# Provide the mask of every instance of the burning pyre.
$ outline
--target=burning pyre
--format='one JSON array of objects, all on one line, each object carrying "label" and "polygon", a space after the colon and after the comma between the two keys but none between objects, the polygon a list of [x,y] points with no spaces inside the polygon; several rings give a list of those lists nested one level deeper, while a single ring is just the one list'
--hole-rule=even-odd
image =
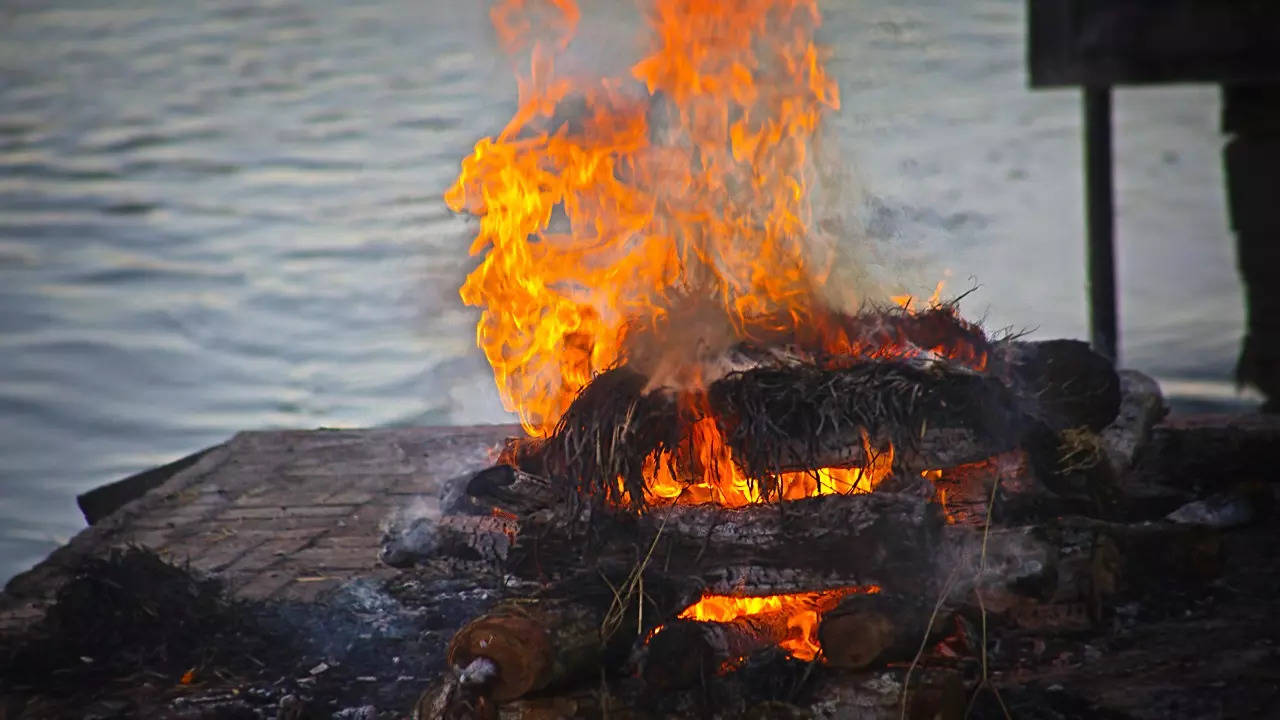
[{"label": "burning pyre", "polygon": [[[901,628],[920,626],[918,603],[879,599],[872,613],[857,598],[879,593],[881,579],[928,585],[944,509],[939,469],[971,463],[1050,438],[1064,421],[1041,412],[1056,400],[1049,386],[1118,403],[1113,372],[1104,359],[1100,387],[1056,377],[1063,367],[1097,368],[1087,349],[1021,350],[993,342],[935,293],[927,302],[880,295],[873,284],[842,280],[838,228],[816,218],[822,116],[839,108],[839,95],[813,36],[821,21],[815,0],[655,0],[647,10],[651,46],[626,77],[582,78],[559,73],[557,62],[569,49],[581,16],[573,0],[503,0],[491,12],[498,39],[520,61],[518,110],[501,132],[478,142],[445,200],[480,220],[470,253],[482,257],[459,291],[464,302],[482,309],[476,333],[506,408],[517,413],[528,437],[508,449],[505,461],[528,472],[470,489],[509,500],[530,489],[535,493],[485,520],[505,523],[497,540],[503,560],[543,577],[556,539],[577,517],[558,506],[591,506],[630,518],[632,539],[654,530],[651,548],[666,547],[661,584],[674,577],[673,556],[705,585],[700,598],[649,627],[647,679],[659,687],[734,668],[759,648],[778,647],[797,660],[815,660],[836,647],[845,666],[862,666],[889,647],[902,647]],[[498,695],[513,697],[553,682],[545,644],[562,628],[581,628],[583,610],[555,601],[540,609],[512,605],[468,627],[454,639],[458,666],[497,656],[480,645],[503,636],[507,681]],[[638,602],[637,631],[643,625],[647,555],[619,586],[604,576],[614,601],[604,626],[617,627],[622,605]],[[902,496],[864,507],[814,504],[834,496],[866,495],[890,482]],[[814,528],[754,512],[783,502]],[[768,545],[793,543],[820,559],[810,562]],[[819,643],[823,616],[838,608],[841,619]],[[565,491],[543,504],[542,487]]]}]

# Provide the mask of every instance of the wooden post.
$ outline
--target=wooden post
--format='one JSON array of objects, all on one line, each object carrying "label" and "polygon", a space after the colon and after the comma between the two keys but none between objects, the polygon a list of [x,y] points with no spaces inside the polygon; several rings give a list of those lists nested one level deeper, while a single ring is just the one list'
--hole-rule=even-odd
[{"label": "wooden post", "polygon": [[1087,281],[1089,294],[1091,340],[1095,351],[1113,361],[1118,360],[1118,333],[1114,249],[1111,87],[1105,86],[1085,86],[1083,110],[1087,240]]}]

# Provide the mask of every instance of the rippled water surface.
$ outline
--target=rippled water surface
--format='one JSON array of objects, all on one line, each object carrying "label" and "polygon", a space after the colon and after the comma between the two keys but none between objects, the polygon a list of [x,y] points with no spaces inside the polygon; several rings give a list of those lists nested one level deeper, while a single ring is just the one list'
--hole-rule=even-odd
[{"label": "rippled water surface", "polygon": [[[76,493],[256,428],[505,421],[487,367],[473,345],[473,314],[456,300],[456,287],[467,268],[468,222],[449,213],[439,198],[475,138],[498,129],[513,110],[514,86],[488,32],[484,3],[429,0],[226,2],[29,0],[0,7],[0,580],[31,564],[84,525],[73,503]],[[982,285],[964,307],[996,327],[1038,328],[1038,336],[1082,336],[1084,328],[1078,95],[1068,91],[1030,93],[1025,86],[1022,1],[870,0],[827,4],[824,32],[845,104],[831,126],[851,174],[860,220],[889,270],[917,280],[952,271],[952,288]],[[1242,317],[1222,195],[1216,89],[1201,87],[1122,91],[1117,98],[1118,193],[1124,360],[1164,379],[1166,389],[1198,397],[1231,398],[1228,378]],[[582,44],[611,48],[611,33],[630,32],[623,10],[607,7]]]}]

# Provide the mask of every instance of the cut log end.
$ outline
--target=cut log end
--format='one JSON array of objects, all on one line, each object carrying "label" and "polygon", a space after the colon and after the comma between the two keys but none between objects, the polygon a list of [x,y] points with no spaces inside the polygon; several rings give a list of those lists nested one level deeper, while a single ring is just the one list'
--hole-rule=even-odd
[{"label": "cut log end", "polygon": [[454,668],[467,668],[481,658],[491,661],[496,667],[496,673],[486,681],[491,683],[490,694],[495,701],[504,702],[517,698],[546,684],[550,674],[554,658],[548,635],[542,626],[530,617],[512,613],[493,613],[481,617],[462,628],[454,637],[448,649],[448,662]]},{"label": "cut log end", "polygon": [[843,669],[860,669],[869,666],[894,644],[898,632],[892,620],[883,613],[871,610],[840,615],[823,622],[819,630],[819,639],[825,659],[830,666]]},{"label": "cut log end", "polygon": [[824,658],[830,666],[843,669],[859,669],[891,662],[907,660],[913,655],[922,640],[936,628],[930,626],[931,608],[919,599],[898,593],[885,593],[868,595],[850,595],[824,615],[818,629],[818,638]]}]

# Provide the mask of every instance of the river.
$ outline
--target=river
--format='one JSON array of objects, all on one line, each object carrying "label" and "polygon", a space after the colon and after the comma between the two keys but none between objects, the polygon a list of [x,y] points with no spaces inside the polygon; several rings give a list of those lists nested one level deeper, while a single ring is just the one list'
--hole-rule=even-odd
[{"label": "river", "polygon": [[[87,489],[222,441],[240,429],[507,421],[473,337],[474,310],[462,307],[455,290],[467,269],[471,224],[447,211],[440,197],[475,139],[500,128],[514,108],[514,84],[489,30],[484,3],[437,0],[195,2],[184,0],[17,0],[0,7],[0,581],[31,565],[84,526],[73,497]],[[950,277],[950,290],[979,289],[964,302],[964,314],[1042,337],[1085,336],[1078,92],[1027,90],[1022,1],[866,0],[826,4],[822,36],[841,87],[844,110],[827,125],[851,178],[861,237],[890,269],[914,278]],[[1202,86],[1119,91],[1116,102],[1119,263],[1123,363],[1152,373],[1186,406],[1241,406],[1229,379],[1243,318],[1222,189],[1217,90]],[[585,1],[602,18],[594,44],[635,24],[608,21],[626,11]]]}]

